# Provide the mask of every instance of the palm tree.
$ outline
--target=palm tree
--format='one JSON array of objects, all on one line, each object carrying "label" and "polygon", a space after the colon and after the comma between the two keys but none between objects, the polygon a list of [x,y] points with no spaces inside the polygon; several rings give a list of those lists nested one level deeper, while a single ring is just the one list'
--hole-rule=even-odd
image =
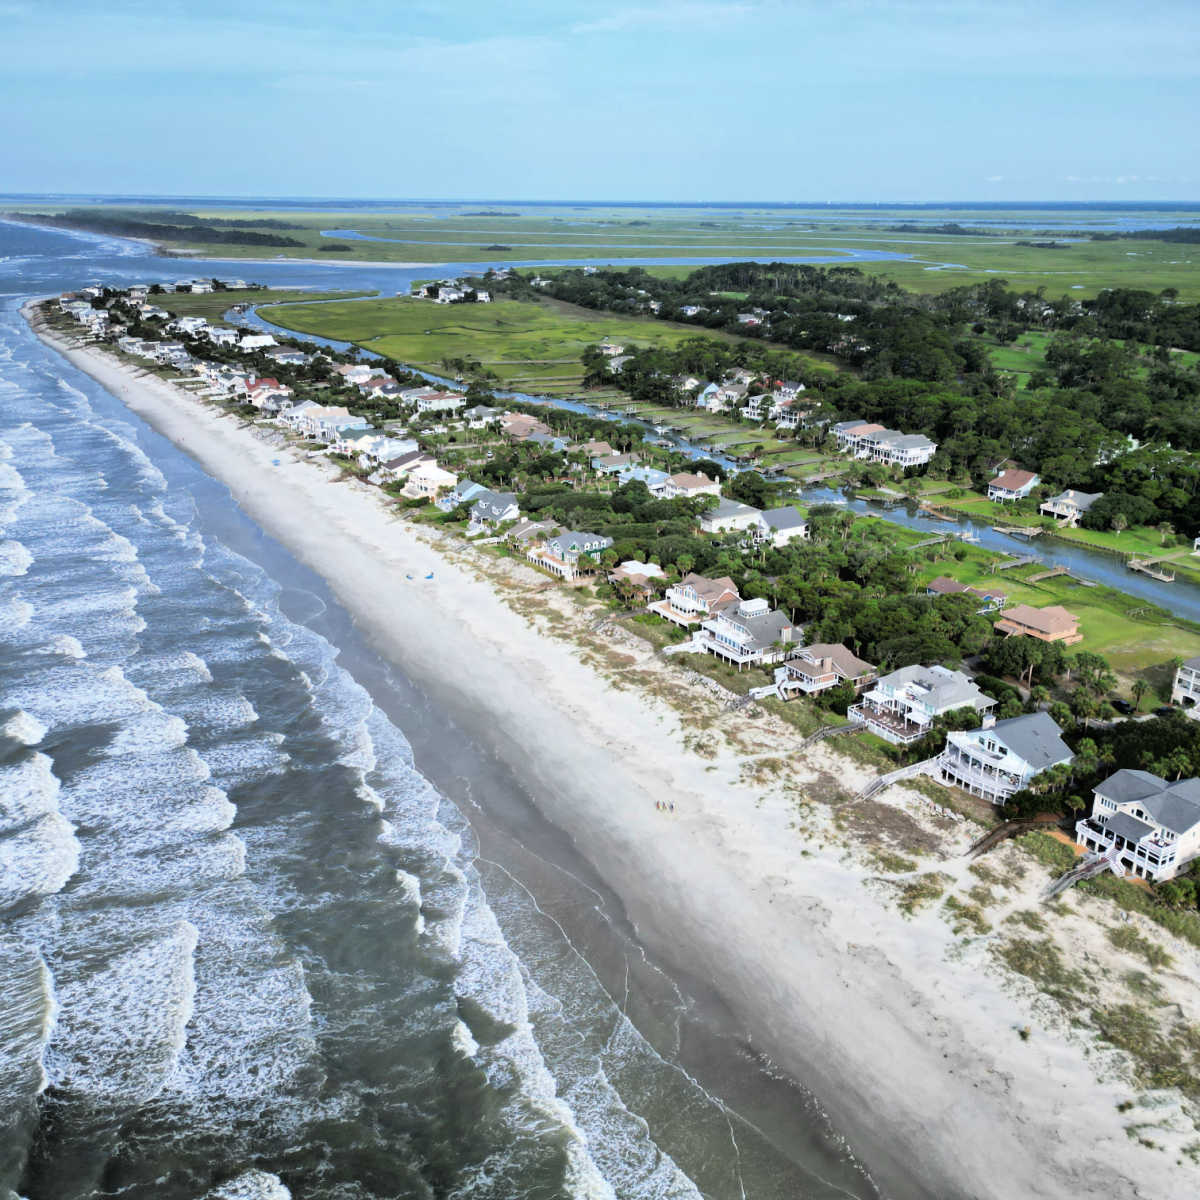
[{"label": "palm tree", "polygon": [[1148,684],[1142,677],[1134,680],[1131,689],[1134,701],[1134,709],[1135,713],[1140,710],[1142,700],[1149,688]]},{"label": "palm tree", "polygon": [[1119,537],[1120,532],[1128,527],[1128,518],[1122,513],[1116,513],[1112,518],[1110,524],[1115,534]]},{"label": "palm tree", "polygon": [[1162,521],[1155,527],[1160,536],[1160,544],[1165,546],[1168,537],[1173,535],[1175,531],[1172,524],[1167,521]]}]

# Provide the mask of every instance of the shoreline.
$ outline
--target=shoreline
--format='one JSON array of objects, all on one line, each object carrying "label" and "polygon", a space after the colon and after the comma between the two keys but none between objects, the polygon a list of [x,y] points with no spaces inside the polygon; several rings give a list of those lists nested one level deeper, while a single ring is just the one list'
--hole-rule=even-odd
[{"label": "shoreline", "polygon": [[[745,777],[745,756],[722,744],[703,758],[681,744],[691,729],[676,709],[606,680],[563,641],[547,636],[504,600],[464,547],[395,519],[366,486],[338,484],[290,447],[269,444],[170,384],[137,373],[99,351],[68,344],[32,320],[35,333],[228,486],[243,511],[324,578],[376,649],[490,726],[504,756],[529,783],[535,805],[566,832],[622,901],[645,943],[666,961],[710,983],[750,1032],[754,1048],[810,1088],[891,1197],[1110,1196],[1129,1168],[1129,1195],[1156,1197],[1187,1187],[1165,1155],[1140,1151],[1130,1142],[1116,1106],[1135,1092],[1123,1081],[1098,1082],[1083,1050],[1040,1017],[1035,1003],[1006,989],[978,944],[963,944],[933,911],[906,918],[865,885],[871,873],[852,860],[815,815],[811,836],[797,835],[797,791],[861,782],[869,773],[827,747],[816,747],[779,788]],[[662,795],[676,800],[679,813],[668,824],[653,806]],[[1038,1035],[1026,1042],[1015,1031],[1031,1024]]]}]

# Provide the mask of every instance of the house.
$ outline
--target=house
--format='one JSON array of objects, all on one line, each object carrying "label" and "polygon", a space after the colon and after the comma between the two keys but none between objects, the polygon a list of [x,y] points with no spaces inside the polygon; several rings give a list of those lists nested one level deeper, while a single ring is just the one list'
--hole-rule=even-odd
[{"label": "house", "polygon": [[402,439],[389,436],[372,429],[357,431],[348,431],[346,438],[346,453],[356,455],[360,466],[365,467],[381,464],[415,452],[418,448],[417,442],[411,439]]},{"label": "house", "polygon": [[947,577],[939,576],[930,581],[926,588],[926,595],[941,595],[966,594],[980,599],[984,602],[979,612],[994,611],[1004,607],[1008,600],[1007,593],[1000,589],[990,586],[979,588],[967,585]]},{"label": "house", "polygon": [[930,666],[912,665],[900,669],[879,679],[858,705],[852,706],[847,713],[851,720],[865,724],[871,732],[894,744],[907,745],[929,733],[935,719],[957,709],[970,707],[982,715],[994,708],[997,702],[985,695],[971,679],[962,672],[938,665]]},{"label": "house", "polygon": [[702,530],[709,533],[730,532],[743,532],[761,525],[761,512],[757,509],[734,500],[722,498],[716,508],[701,514],[700,525]]},{"label": "house", "polygon": [[309,355],[293,347],[281,346],[266,350],[266,356],[276,363],[282,365],[299,366],[308,364],[311,360]]},{"label": "house", "polygon": [[939,775],[943,782],[1000,805],[1017,792],[1027,787],[1034,776],[1056,765],[1070,763],[1075,755],[1061,738],[1062,730],[1048,713],[1040,711],[997,722],[986,716],[980,729],[948,732],[945,747],[937,760]]},{"label": "house", "polygon": [[1095,788],[1092,814],[1076,823],[1076,840],[1089,850],[1112,856],[1119,866],[1140,878],[1159,881],[1173,878],[1200,853],[1200,779],[1192,778],[1169,783],[1158,776],[1142,770],[1121,769]]},{"label": "house", "polygon": [[490,293],[486,290],[476,288],[471,290],[470,295],[473,295],[475,303],[491,303],[491,298]]},{"label": "house", "polygon": [[309,402],[305,402],[282,413],[278,421],[293,428],[296,432],[305,437],[328,442],[335,440],[340,430],[352,428],[369,428],[369,422],[364,418],[354,418],[344,406],[324,406]]},{"label": "house", "polygon": [[543,545],[527,552],[527,559],[564,579],[572,579],[578,574],[594,569],[599,555],[613,544],[613,539],[586,531],[565,531],[547,539]]},{"label": "house", "polygon": [[269,334],[245,334],[239,339],[238,346],[240,350],[248,351],[268,348],[276,345],[275,338]]},{"label": "house", "polygon": [[754,313],[738,313],[736,319],[738,324],[748,327],[756,327],[761,325],[761,317]]},{"label": "house", "polygon": [[1059,519],[1064,525],[1072,527],[1077,526],[1080,517],[1098,500],[1102,497],[1103,493],[1086,493],[1069,489],[1062,493],[1043,502],[1038,508],[1041,513]]},{"label": "house", "polygon": [[500,416],[500,430],[503,435],[515,441],[524,441],[533,433],[551,433],[550,427],[529,414],[506,412]]},{"label": "house", "polygon": [[713,399],[717,402],[719,408],[713,408],[711,401],[708,407],[714,411],[722,411],[727,408],[743,405],[749,390],[749,384],[738,382],[728,382],[722,384],[717,390]]},{"label": "house", "polygon": [[355,363],[353,364],[340,364],[334,367],[334,373],[338,374],[348,383],[357,385],[363,383],[380,373],[377,369],[368,364]]},{"label": "house", "polygon": [[[709,408],[717,393],[720,389],[720,385],[714,382],[707,382],[697,391],[694,402],[695,406],[699,408]],[[719,407],[719,401],[716,406]]]},{"label": "house", "polygon": [[458,393],[447,391],[434,391],[425,393],[418,397],[416,406],[419,413],[436,412],[452,412],[466,405],[465,397]]},{"label": "house", "polygon": [[1009,468],[998,475],[988,483],[987,499],[997,502],[1015,501],[1025,498],[1040,482],[1040,477],[1033,472]]},{"label": "house", "polygon": [[632,360],[632,355],[623,355],[611,358],[608,364],[609,371],[614,374],[620,374],[627,363]]},{"label": "house", "polygon": [[746,403],[741,412],[744,418],[751,421],[761,421],[766,418],[771,404],[772,399],[767,393],[760,393],[748,398]]},{"label": "house", "polygon": [[1022,603],[1006,611],[1004,617],[994,623],[994,628],[1007,636],[1030,636],[1046,642],[1061,642],[1068,645],[1081,641],[1083,635],[1078,632],[1078,618],[1061,606],[1049,606],[1039,609]]},{"label": "house", "polygon": [[188,336],[196,336],[207,327],[206,318],[199,316],[185,316],[176,318],[170,325],[175,331]]},{"label": "house", "polygon": [[635,466],[639,460],[635,454],[610,454],[595,457],[591,459],[590,464],[593,470],[602,475],[608,475],[619,474],[628,468]]},{"label": "house", "polygon": [[703,473],[678,473],[668,477],[663,493],[664,498],[671,499],[679,497],[689,498],[704,495],[720,496],[720,484]]},{"label": "house", "polygon": [[465,420],[468,429],[480,429],[484,428],[493,421],[499,419],[500,413],[496,410],[483,405],[477,405],[465,410],[460,417]]},{"label": "house", "polygon": [[461,479],[454,486],[451,492],[438,501],[439,507],[449,512],[463,504],[471,502],[488,489],[483,486],[469,479]]},{"label": "house", "polygon": [[646,563],[636,560],[625,560],[610,572],[608,578],[611,583],[622,585],[648,599],[654,594],[654,586],[656,582],[665,580],[666,574],[658,564]]},{"label": "house", "polygon": [[236,329],[229,327],[210,327],[204,330],[205,335],[214,345],[225,346],[237,345],[239,334]]},{"label": "house", "polygon": [[1182,706],[1189,716],[1200,719],[1200,657],[1194,657],[1183,662],[1176,671],[1173,682],[1171,697],[1171,703]]},{"label": "house", "polygon": [[861,437],[857,457],[902,468],[908,468],[927,464],[934,456],[938,446],[922,434],[908,434],[885,429],[870,432]]},{"label": "house", "polygon": [[795,540],[809,538],[809,525],[805,517],[793,506],[785,506],[767,510],[761,512],[761,524],[755,531],[756,540],[768,542],[776,548],[784,546]]},{"label": "house", "polygon": [[468,534],[474,534],[518,518],[520,514],[516,496],[512,493],[499,493],[486,489],[476,497],[471,510]]},{"label": "house", "polygon": [[805,391],[805,384],[798,381],[777,381],[774,386],[774,394],[777,399],[782,401],[793,400],[801,393]]},{"label": "house", "polygon": [[507,540],[517,545],[526,545],[535,541],[540,542],[553,533],[558,528],[552,520],[533,521],[525,518],[516,521],[506,532]]},{"label": "house", "polygon": [[436,465],[436,460],[426,452],[419,450],[413,450],[382,462],[376,472],[370,477],[372,482],[381,483],[391,483],[406,479],[411,471],[421,466]]},{"label": "house", "polygon": [[707,310],[702,306],[689,304],[681,307],[680,310],[681,315],[686,318],[692,318]]},{"label": "house", "polygon": [[407,479],[401,493],[410,498],[423,498],[434,499],[442,492],[454,487],[458,481],[457,475],[440,467],[435,462],[421,461],[409,470]]},{"label": "house", "polygon": [[623,468],[617,475],[618,482],[622,486],[632,482],[640,482],[644,484],[651,495],[657,498],[664,498],[669,485],[670,477],[666,472],[655,468],[649,468],[637,466]]},{"label": "house", "polygon": [[701,622],[701,628],[692,634],[693,644],[740,667],[750,664],[769,663],[782,660],[789,649],[796,629],[782,611],[771,610],[766,599],[742,600],[738,605],[721,609]]},{"label": "house", "polygon": [[539,446],[544,450],[557,453],[564,453],[569,449],[570,443],[568,439],[551,433],[534,432],[525,440],[527,445]]},{"label": "house", "polygon": [[772,409],[770,416],[775,420],[777,428],[784,429],[798,429],[803,419],[811,410],[806,408],[799,408],[791,399],[781,402]]},{"label": "house", "polygon": [[839,422],[833,425],[831,431],[836,440],[838,451],[850,451],[857,448],[857,439],[860,434],[869,432],[882,431],[884,426],[868,422],[861,418],[854,418]]},{"label": "house", "polygon": [[808,696],[847,682],[858,691],[876,678],[877,672],[873,666],[856,656],[842,644],[817,644],[801,648],[795,656],[786,660],[776,672],[776,681],[785,697],[788,691],[799,690]]},{"label": "house", "polygon": [[626,347],[622,344],[610,343],[605,339],[598,347],[600,353],[610,358],[614,358],[623,355]]},{"label": "house", "polygon": [[607,441],[597,440],[591,440],[582,444],[576,448],[577,452],[586,456],[590,459],[610,456],[615,453],[614,449]]},{"label": "house", "polygon": [[697,623],[723,609],[737,605],[740,601],[740,596],[732,580],[728,577],[710,578],[691,572],[677,584],[667,588],[664,599],[649,606],[651,611],[678,625],[686,627]]}]

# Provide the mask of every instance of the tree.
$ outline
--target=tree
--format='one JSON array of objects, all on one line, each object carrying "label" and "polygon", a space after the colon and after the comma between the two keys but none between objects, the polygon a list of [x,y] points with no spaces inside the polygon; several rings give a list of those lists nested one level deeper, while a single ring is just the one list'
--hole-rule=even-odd
[{"label": "tree", "polygon": [[1134,679],[1131,689],[1134,701],[1134,709],[1135,713],[1140,710],[1142,700],[1149,688],[1148,682],[1141,678]]},{"label": "tree", "polygon": [[1110,523],[1112,529],[1117,536],[1128,527],[1128,520],[1124,513],[1118,512],[1113,515]]}]

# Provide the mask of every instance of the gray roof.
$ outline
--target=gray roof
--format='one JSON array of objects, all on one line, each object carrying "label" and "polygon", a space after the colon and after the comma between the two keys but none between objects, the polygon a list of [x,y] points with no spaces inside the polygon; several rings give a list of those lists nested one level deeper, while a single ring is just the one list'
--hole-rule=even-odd
[{"label": "gray roof", "polygon": [[735,609],[722,613],[723,619],[735,622],[747,630],[753,639],[755,650],[765,650],[775,646],[785,632],[792,628],[792,623],[784,613],[778,610],[773,610],[759,616],[742,616]]},{"label": "gray roof", "polygon": [[1048,503],[1067,502],[1071,503],[1081,511],[1087,511],[1104,493],[1086,493],[1069,489],[1051,499]]},{"label": "gray roof", "polygon": [[1121,805],[1137,803],[1161,826],[1177,834],[1182,834],[1200,823],[1200,779],[1192,778],[1169,783],[1159,777],[1143,771],[1123,769],[1096,787],[1095,792]]},{"label": "gray roof", "polygon": [[756,514],[761,515],[760,511],[739,501],[725,498],[721,498],[715,508],[703,514],[703,519],[726,519],[737,516],[746,516],[750,514]]},{"label": "gray roof", "polygon": [[1061,737],[1061,729],[1048,713],[1036,712],[997,722],[991,732],[1012,751],[1037,771],[1072,758],[1074,754]]},{"label": "gray roof", "polygon": [[598,544],[601,548],[607,548],[613,545],[613,539],[588,531],[566,531],[548,540],[547,545],[556,549],[561,555],[574,549],[582,551],[585,546],[594,546]]},{"label": "gray roof", "polygon": [[763,511],[761,515],[768,526],[777,530],[786,530],[804,527],[807,522],[803,515],[793,506],[782,507]]},{"label": "gray roof", "polygon": [[477,499],[471,510],[472,517],[492,520],[501,518],[509,508],[517,503],[517,496],[512,493],[496,493],[490,490],[485,490],[479,494]]},{"label": "gray roof", "polygon": [[932,666],[910,665],[891,673],[878,681],[877,687],[886,686],[899,689],[910,683],[926,691],[925,701],[936,711],[945,712],[955,708],[970,706],[980,709],[993,706],[996,702],[982,692],[973,680],[960,671],[937,665]]},{"label": "gray roof", "polygon": [[1200,656],[1197,656],[1184,661],[1181,665],[1182,667],[1194,670],[1200,670]]},{"label": "gray roof", "polygon": [[1129,814],[1118,812],[1109,818],[1104,827],[1111,833],[1125,838],[1130,841],[1135,842],[1153,832],[1153,828]]}]

